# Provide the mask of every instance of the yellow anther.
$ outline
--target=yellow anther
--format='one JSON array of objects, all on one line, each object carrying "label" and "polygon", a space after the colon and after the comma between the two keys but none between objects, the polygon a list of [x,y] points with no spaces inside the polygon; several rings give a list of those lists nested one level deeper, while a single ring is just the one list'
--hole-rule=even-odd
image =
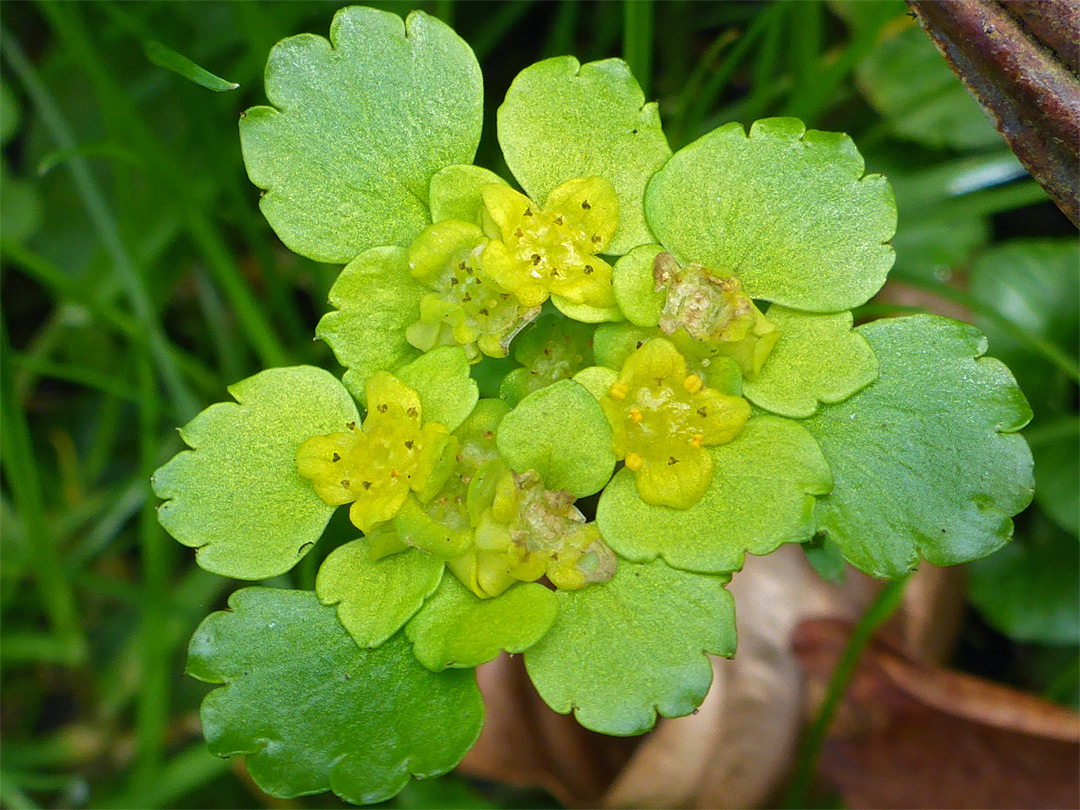
[{"label": "yellow anther", "polygon": [[623,400],[626,396],[629,390],[627,386],[620,382],[614,382],[609,389],[609,394],[612,399],[619,400]]},{"label": "yellow anther", "polygon": [[703,444],[704,438],[703,434],[698,433],[693,435],[690,442],[691,446],[697,448],[701,448]]},{"label": "yellow anther", "polygon": [[643,466],[644,460],[642,456],[636,453],[630,452],[625,458],[625,463],[626,467],[635,472],[640,470]]},{"label": "yellow anther", "polygon": [[633,408],[629,410],[628,414],[632,422],[636,424],[640,424],[642,420],[642,414],[640,410],[636,408]]},{"label": "yellow anther", "polygon": [[683,386],[691,395],[698,393],[704,386],[703,382],[700,376],[693,374],[686,376],[683,382]]}]

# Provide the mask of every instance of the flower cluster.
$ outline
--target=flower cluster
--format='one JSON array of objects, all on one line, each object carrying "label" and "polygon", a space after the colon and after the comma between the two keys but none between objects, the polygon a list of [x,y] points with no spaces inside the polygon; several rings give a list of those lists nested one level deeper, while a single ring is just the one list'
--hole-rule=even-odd
[{"label": "flower cluster", "polygon": [[[569,56],[546,60],[521,72],[498,112],[498,136],[508,168],[524,193],[473,162],[483,116],[480,71],[466,43],[432,17],[349,7],[336,16],[329,44],[311,36],[285,40],[272,52],[266,87],[273,106],[250,109],[240,124],[245,161],[267,218],[288,246],[313,259],[345,263],[317,331],[346,369],[342,380],[310,366],[265,371],[230,388],[236,402],[211,406],[181,432],[189,447],[155,474],[162,524],[211,571],[253,581],[285,573],[313,549],[339,505],[363,535],[324,556],[311,596],[253,589],[237,592],[234,614],[209,619],[192,645],[193,673],[216,682],[244,684],[257,664],[232,665],[247,637],[277,650],[260,699],[231,688],[204,704],[204,725],[215,753],[259,752],[254,778],[284,796],[331,787],[354,802],[393,796],[410,772],[425,776],[452,768],[479,731],[475,687],[452,673],[508,652],[524,654],[528,673],[545,702],[597,731],[625,735],[648,730],[659,714],[685,715],[703,700],[712,674],[705,654],[734,654],[734,606],[725,586],[746,557],[823,535],[854,565],[881,576],[902,576],[924,556],[942,564],[990,553],[1030,494],[1030,456],[1014,432],[1026,421],[1023,399],[965,326],[942,319],[904,318],[853,328],[852,311],[877,293],[891,264],[895,206],[885,178],[868,175],[850,139],[783,118],[723,126],[672,154],[656,112],[619,59],[582,65]],[[285,709],[294,684],[315,702],[338,699],[362,716],[340,719],[328,705],[329,728],[265,729],[252,708],[264,699],[280,727],[304,722]],[[352,729],[384,745],[357,766]],[[417,716],[434,727],[418,737],[399,723]]]}]

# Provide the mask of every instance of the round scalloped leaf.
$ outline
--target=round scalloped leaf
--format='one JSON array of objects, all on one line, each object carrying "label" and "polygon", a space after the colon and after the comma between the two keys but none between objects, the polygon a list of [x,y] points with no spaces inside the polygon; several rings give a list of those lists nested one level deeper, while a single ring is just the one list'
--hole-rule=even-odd
[{"label": "round scalloped leaf", "polygon": [[414,11],[405,21],[391,12],[356,6],[339,10],[331,24],[330,41],[309,33],[284,39],[271,50],[265,73],[266,95],[272,106],[249,108],[240,120],[241,147],[249,178],[265,192],[259,206],[275,232],[290,249],[316,261],[344,263],[370,247],[409,244],[429,222],[428,194],[431,177],[446,165],[472,163],[481,133],[483,96],[481,71],[469,46],[439,19]]},{"label": "round scalloped leaf", "polygon": [[806,418],[817,412],[819,403],[835,404],[846,399],[869,385],[878,375],[878,363],[865,339],[852,329],[852,313],[822,314],[802,313],[779,306],[769,308],[767,317],[775,326],[781,335],[756,379],[745,381],[744,396],[757,406],[780,415],[795,418]]},{"label": "round scalloped leaf", "polygon": [[568,490],[578,499],[598,492],[610,480],[616,461],[612,446],[612,431],[596,398],[583,386],[571,380],[562,380],[530,394],[503,418],[496,435],[497,448],[506,463],[519,473],[535,469],[548,490]]},{"label": "round scalloped leaf", "polygon": [[804,542],[814,534],[814,496],[828,492],[832,483],[829,469],[814,438],[796,422],[769,415],[753,416],[736,439],[727,444],[708,448],[714,461],[714,479],[702,499],[687,510],[647,504],[640,499],[630,470],[623,468],[602,494],[597,508],[597,523],[605,540],[620,556],[641,562],[661,557],[669,564],[685,570],[706,573],[732,572],[742,568],[745,553],[765,555],[787,542]]},{"label": "round scalloped leaf", "polygon": [[472,412],[479,398],[479,389],[477,383],[470,375],[470,368],[464,348],[457,346],[446,346],[433,349],[398,370],[395,375],[404,383],[416,391],[421,401],[421,414],[424,422],[438,422],[452,431],[456,430]]},{"label": "round scalloped leaf", "polygon": [[671,154],[655,103],[645,104],[644,95],[625,62],[614,58],[582,65],[572,56],[562,56],[541,61],[526,68],[514,79],[498,112],[498,139],[511,172],[531,198],[541,204],[553,188],[571,179],[598,176],[610,182],[617,194],[619,207],[619,225],[606,252],[616,256],[653,239],[645,220],[643,198],[647,182]]},{"label": "round scalloped leaf", "polygon": [[620,560],[613,580],[578,590],[558,592],[559,614],[551,630],[524,655],[526,668],[540,695],[551,708],[563,714],[573,711],[580,725],[600,733],[622,736],[640,734],[654,727],[656,716],[677,717],[689,714],[702,702],[711,684],[712,670],[706,654],[733,656],[736,644],[734,600],[724,587],[729,578],[688,573],[671,568],[658,561],[643,566]]},{"label": "round scalloped leaf", "polygon": [[200,680],[227,686],[209,692],[199,713],[210,752],[222,758],[244,753],[248,772],[263,791],[283,799],[331,790],[346,801],[361,804],[383,801],[397,794],[413,776],[426,779],[452,770],[478,737],[483,720],[483,708],[473,673],[459,670],[434,673],[419,665],[401,633],[374,650],[358,648],[337,619],[334,608],[321,605],[314,593],[263,588],[246,588],[231,594],[228,611],[213,613],[198,628],[190,644],[187,672]]},{"label": "round scalloped leaf", "polygon": [[429,200],[432,221],[437,222],[452,219],[482,226],[481,208],[483,204],[482,189],[484,185],[491,184],[507,185],[506,181],[493,172],[478,166],[469,164],[448,166],[436,173],[431,179]]},{"label": "round scalloped leaf", "polygon": [[806,129],[796,118],[774,118],[755,122],[748,136],[737,121],[721,127],[678,151],[650,181],[646,194],[646,216],[658,240],[682,263],[700,263],[712,269],[737,273],[748,295],[804,311],[839,312],[865,303],[881,288],[895,255],[888,242],[896,228],[896,205],[888,182],[879,175],[864,175],[864,161],[848,135]]},{"label": "round scalloped leaf", "polygon": [[419,354],[406,340],[406,328],[420,317],[420,299],[430,291],[414,279],[410,271],[407,250],[395,247],[379,247],[361,253],[343,269],[330,291],[329,302],[336,309],[320,318],[315,336],[328,344],[341,364],[347,369],[344,381],[350,392],[362,403],[365,398],[365,382],[376,370],[392,371]]},{"label": "round scalloped leaf", "polygon": [[665,304],[666,294],[663,290],[657,292],[654,271],[655,257],[664,250],[659,245],[643,245],[636,248],[618,260],[613,267],[613,284],[616,303],[629,322],[641,327],[656,327]]},{"label": "round scalloped leaf", "polygon": [[341,383],[327,371],[308,366],[267,370],[228,387],[236,402],[217,403],[204,410],[179,432],[190,450],[182,451],[155,473],[151,481],[156,494],[167,501],[158,508],[158,519],[167,531],[182,544],[195,548],[198,565],[215,574],[252,581],[282,574],[292,568],[320,538],[334,509],[319,498],[311,484],[298,473],[295,460],[298,447],[311,436],[344,431],[348,423],[360,421],[355,404]]},{"label": "round scalloped leaf", "polygon": [[624,321],[624,315],[618,306],[604,307],[599,307],[587,304],[578,304],[558,295],[551,295],[552,303],[558,311],[567,317],[582,323],[591,324]]},{"label": "round scalloped leaf", "polygon": [[984,557],[1006,544],[1012,533],[1012,517],[1029,504],[1033,493],[1032,456],[1025,439],[1016,433],[1031,419],[1031,410],[1010,371],[996,359],[982,357],[987,342],[974,327],[934,315],[879,320],[859,327],[880,362],[880,375],[873,384],[843,403],[825,408],[803,424],[818,440],[836,480],[833,490],[817,506],[818,529],[828,532],[851,564],[874,576],[900,578],[917,565],[920,554],[934,565],[952,565]]},{"label": "round scalloped leaf", "polygon": [[325,560],[319,570],[314,589],[323,605],[336,605],[338,618],[357,644],[362,647],[377,647],[391,637],[420,609],[424,602],[438,587],[445,569],[444,561],[418,549],[410,549],[373,561],[368,540],[360,539],[338,547]]},{"label": "round scalloped leaf", "polygon": [[558,605],[555,593],[536,583],[520,583],[495,598],[480,599],[452,576],[447,576],[435,593],[405,627],[406,637],[413,642],[415,656],[425,666],[435,671],[450,667],[474,667],[494,659],[502,649],[510,653],[520,653],[532,646],[548,631],[556,617]]}]

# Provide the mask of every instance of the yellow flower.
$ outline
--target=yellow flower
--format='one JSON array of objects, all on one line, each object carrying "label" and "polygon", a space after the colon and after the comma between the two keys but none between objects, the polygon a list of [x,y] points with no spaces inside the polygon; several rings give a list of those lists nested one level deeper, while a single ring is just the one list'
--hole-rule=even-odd
[{"label": "yellow flower", "polygon": [[712,481],[714,460],[705,447],[729,442],[740,432],[750,415],[750,406],[743,398],[724,394],[704,386],[700,376],[688,373],[686,360],[671,342],[663,338],[652,338],[627,358],[616,380],[600,403],[613,430],[613,450],[633,473],[640,497],[649,504],[688,508],[700,499]]},{"label": "yellow flower", "polygon": [[422,424],[421,404],[418,394],[388,372],[378,371],[366,383],[368,412],[361,429],[351,423],[347,432],[311,437],[299,447],[296,459],[299,474],[312,481],[316,492],[323,501],[334,506],[351,503],[350,520],[363,532],[397,516],[412,491],[422,501],[429,500],[443,486],[452,469],[458,441],[444,426],[437,423]]},{"label": "yellow flower", "polygon": [[611,266],[597,255],[608,246],[618,224],[618,201],[614,190],[608,182],[596,176],[569,181],[553,189],[542,207],[509,187],[497,184],[485,185],[482,192],[487,214],[491,221],[493,237],[482,253],[483,268],[492,279],[515,294],[524,307],[539,306],[552,294],[573,303],[605,308],[615,306]]},{"label": "yellow flower", "polygon": [[462,345],[471,362],[478,362],[481,353],[494,357],[505,357],[512,338],[540,313],[540,307],[524,307],[514,295],[490,278],[481,265],[480,258],[488,241],[482,230],[477,225],[456,220],[444,220],[427,227],[409,247],[410,269],[414,277],[433,291],[420,301],[420,320],[408,327],[406,335],[410,343],[425,352],[440,345]]}]

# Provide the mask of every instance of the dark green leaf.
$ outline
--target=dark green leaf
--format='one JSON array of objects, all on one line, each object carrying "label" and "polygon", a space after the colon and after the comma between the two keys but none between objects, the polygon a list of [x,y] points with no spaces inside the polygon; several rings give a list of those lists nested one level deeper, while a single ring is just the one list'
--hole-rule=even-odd
[{"label": "dark green leaf", "polygon": [[803,424],[817,437],[836,481],[832,492],[818,502],[818,527],[828,532],[851,564],[875,576],[900,578],[917,564],[920,554],[935,565],[952,565],[986,556],[1006,543],[1012,533],[1012,517],[1030,503],[1033,488],[1031,452],[1018,433],[1031,417],[1030,408],[1008,369],[996,359],[982,357],[987,342],[974,327],[931,315],[879,320],[859,328],[880,362],[880,375],[874,383],[844,403],[825,408]]},{"label": "dark green leaf", "polygon": [[151,40],[144,43],[144,51],[147,58],[151,63],[174,72],[192,82],[215,92],[224,92],[239,89],[239,84],[225,80],[209,72],[187,58],[156,41]]},{"label": "dark green leaf", "polygon": [[226,686],[208,693],[199,715],[211,752],[219,756],[247,755],[247,771],[260,788],[273,796],[288,798],[330,790],[353,804],[388,800],[403,788],[411,776],[426,778],[445,773],[454,767],[478,737],[484,713],[472,671],[430,672],[417,662],[402,634],[374,649],[360,649],[340,624],[333,608],[321,605],[314,593],[249,587],[230,596],[229,610],[212,614],[200,625],[189,646],[188,672],[200,680]]}]

